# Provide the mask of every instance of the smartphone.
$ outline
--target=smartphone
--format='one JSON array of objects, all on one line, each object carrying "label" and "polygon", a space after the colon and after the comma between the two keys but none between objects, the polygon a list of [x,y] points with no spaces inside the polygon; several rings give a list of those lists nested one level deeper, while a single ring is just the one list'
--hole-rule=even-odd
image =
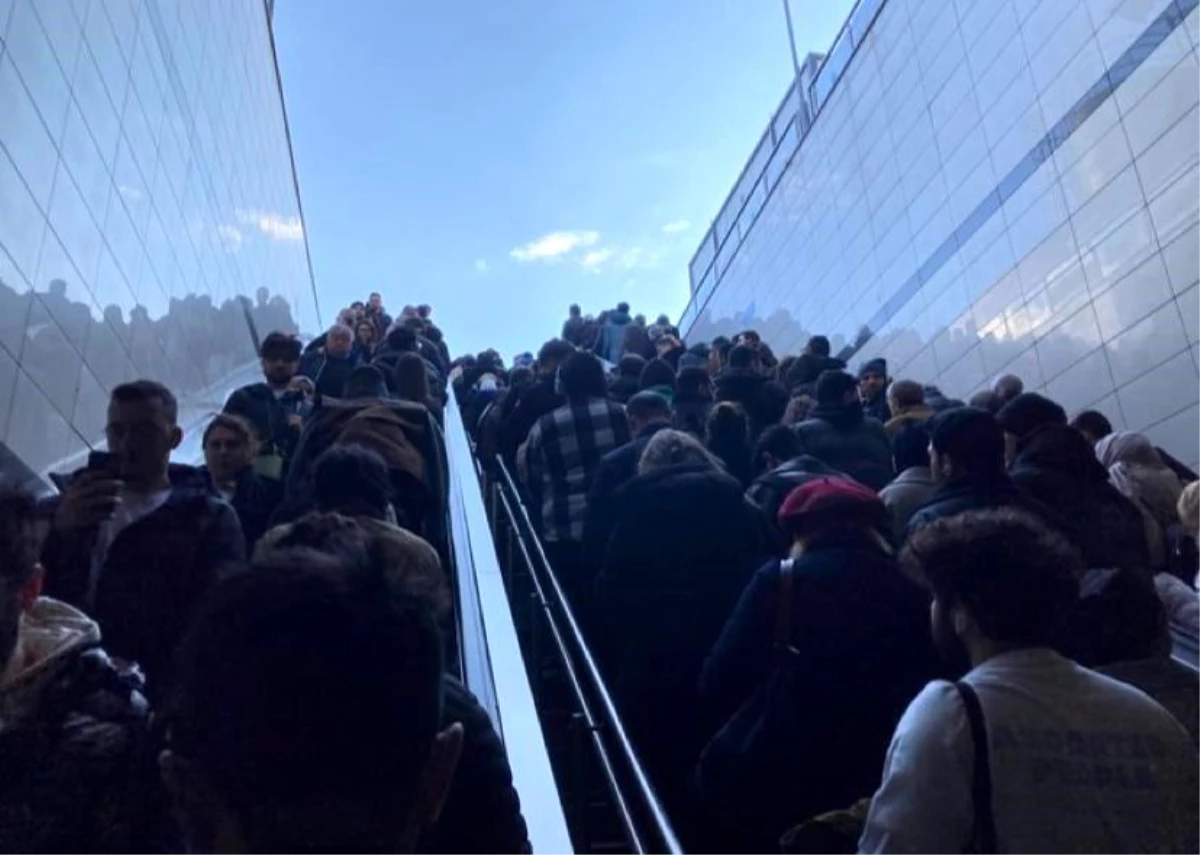
[{"label": "smartphone", "polygon": [[119,462],[115,455],[110,452],[104,451],[91,451],[88,457],[87,469],[102,472],[114,476],[118,474],[120,467]]}]

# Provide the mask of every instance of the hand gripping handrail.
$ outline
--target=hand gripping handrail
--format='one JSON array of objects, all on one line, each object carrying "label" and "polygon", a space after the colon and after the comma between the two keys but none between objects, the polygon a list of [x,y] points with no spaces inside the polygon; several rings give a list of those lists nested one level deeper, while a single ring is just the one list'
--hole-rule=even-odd
[{"label": "hand gripping handrail", "polygon": [[[498,459],[497,466],[506,511],[515,518],[520,548],[527,554],[531,544],[533,554],[545,570],[553,607],[561,614],[564,631],[576,655],[579,665],[597,700],[608,731],[622,760],[627,767],[640,802],[644,804],[647,815],[666,852],[681,853],[682,848],[627,735],[619,715],[568,601],[545,554],[511,474],[503,461]],[[578,683],[575,666],[568,661],[572,682]],[[641,842],[635,833],[632,838],[636,844]],[[556,627],[552,630],[558,635],[560,629]],[[591,715],[589,706],[584,715]]]}]

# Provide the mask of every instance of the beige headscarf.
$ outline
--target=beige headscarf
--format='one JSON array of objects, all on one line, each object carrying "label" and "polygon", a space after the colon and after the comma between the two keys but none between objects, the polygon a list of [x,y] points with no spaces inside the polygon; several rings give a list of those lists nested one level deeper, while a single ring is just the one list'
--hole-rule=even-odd
[{"label": "beige headscarf", "polygon": [[1177,504],[1184,487],[1176,474],[1164,465],[1154,447],[1144,435],[1132,432],[1116,432],[1102,439],[1095,445],[1097,457],[1108,470],[1113,484],[1125,495],[1147,511],[1160,526],[1166,527],[1178,521]]}]

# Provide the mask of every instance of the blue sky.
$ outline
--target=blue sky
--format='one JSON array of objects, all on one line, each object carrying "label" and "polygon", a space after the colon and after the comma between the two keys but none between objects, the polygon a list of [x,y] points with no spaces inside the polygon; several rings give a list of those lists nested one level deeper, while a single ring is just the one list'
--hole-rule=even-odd
[{"label": "blue sky", "polygon": [[[556,334],[570,302],[594,313],[623,299],[651,317],[663,311],[676,318],[688,299],[687,263],[782,97],[793,73],[781,0],[352,0],[275,0],[275,31],[309,240],[326,321],[341,306],[379,289],[393,311],[408,303],[430,303],[455,352],[496,346],[507,358]],[[850,9],[850,0],[791,0],[798,50],[827,50]]]}]

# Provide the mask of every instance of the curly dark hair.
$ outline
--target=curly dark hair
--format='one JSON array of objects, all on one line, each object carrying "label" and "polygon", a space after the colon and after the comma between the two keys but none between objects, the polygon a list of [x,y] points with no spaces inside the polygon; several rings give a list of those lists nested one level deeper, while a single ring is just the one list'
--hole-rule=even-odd
[{"label": "curly dark hair", "polygon": [[924,583],[945,610],[960,605],[975,618],[981,632],[992,641],[1023,646],[1053,645],[1079,597],[1079,580],[1084,570],[1082,555],[1064,538],[1030,513],[1006,507],[965,513],[941,519],[917,530],[910,538],[901,559],[906,570]]}]

